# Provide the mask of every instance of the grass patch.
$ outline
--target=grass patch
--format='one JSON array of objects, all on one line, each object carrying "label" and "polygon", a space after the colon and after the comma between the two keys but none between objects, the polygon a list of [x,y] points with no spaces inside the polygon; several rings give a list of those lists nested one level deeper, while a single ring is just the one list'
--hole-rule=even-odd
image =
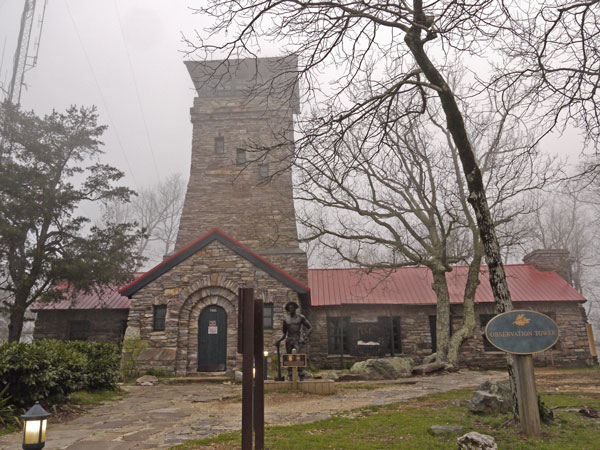
[{"label": "grass patch", "polygon": [[75,392],[69,395],[70,403],[76,405],[97,405],[103,402],[117,400],[123,398],[126,394],[126,392],[122,390],[98,390],[96,391],[81,391]]},{"label": "grass patch", "polygon": [[[555,420],[551,425],[543,425],[543,438],[527,440],[521,437],[519,426],[510,423],[510,414],[494,416],[475,416],[459,405],[469,399],[470,390],[460,390],[422,397],[412,401],[383,406],[363,408],[322,421],[301,425],[279,427],[267,427],[265,431],[266,448],[286,450],[305,449],[424,449],[456,449],[457,435],[432,436],[426,431],[433,425],[462,425],[465,432],[476,431],[494,436],[500,449],[587,450],[600,449],[600,434],[597,421],[568,410],[587,405],[600,410],[600,396],[596,394],[578,393],[566,393],[542,395],[542,399],[549,407],[554,408]],[[190,442],[170,448],[172,450],[227,449],[240,448],[240,432],[223,434],[212,438]]]}]

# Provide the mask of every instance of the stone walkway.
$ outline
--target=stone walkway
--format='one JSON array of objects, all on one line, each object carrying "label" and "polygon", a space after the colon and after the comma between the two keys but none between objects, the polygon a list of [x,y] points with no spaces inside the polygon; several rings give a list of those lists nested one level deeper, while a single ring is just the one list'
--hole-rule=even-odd
[{"label": "stone walkway", "polygon": [[[163,385],[148,387],[126,386],[129,395],[120,400],[106,403],[91,410],[83,416],[68,422],[54,425],[50,421],[45,449],[52,450],[118,450],[166,448],[193,439],[199,439],[241,428],[241,387],[229,384],[204,383],[185,385]],[[331,397],[303,394],[270,394],[266,396],[265,419],[266,425],[282,425],[311,422],[327,418],[336,413],[370,405],[378,405],[403,401],[429,394],[455,389],[474,387],[487,379],[499,380],[505,378],[507,374],[500,372],[461,372],[437,376],[416,377],[395,382],[364,382],[370,385],[377,385],[376,389],[360,389],[360,383],[340,383],[339,393]],[[0,438],[0,449],[16,450],[21,448],[21,434],[14,433]]]}]

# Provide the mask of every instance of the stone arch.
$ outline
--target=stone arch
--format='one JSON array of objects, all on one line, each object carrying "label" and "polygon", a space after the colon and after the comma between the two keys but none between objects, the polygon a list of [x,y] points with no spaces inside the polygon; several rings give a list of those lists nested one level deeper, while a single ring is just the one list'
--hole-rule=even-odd
[{"label": "stone arch", "polygon": [[[213,276],[205,276],[180,292],[181,307],[179,309],[176,360],[176,374],[185,375],[190,372],[195,372],[197,367],[198,323],[199,314],[206,306],[214,304],[223,308],[227,315],[228,328],[227,333],[227,369],[231,370],[235,364],[236,356],[235,347],[236,343],[237,303],[236,287],[234,283],[222,276],[213,274]],[[233,351],[230,350],[233,345]]]}]

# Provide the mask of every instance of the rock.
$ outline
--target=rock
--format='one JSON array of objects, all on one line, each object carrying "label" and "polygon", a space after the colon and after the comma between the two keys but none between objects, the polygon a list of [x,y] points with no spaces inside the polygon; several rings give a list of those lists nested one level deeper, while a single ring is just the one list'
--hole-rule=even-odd
[{"label": "rock", "polygon": [[355,374],[370,380],[375,380],[396,379],[402,377],[409,377],[411,374],[413,362],[412,358],[393,357],[389,358],[370,359],[355,363],[350,370],[352,374]]},{"label": "rock", "polygon": [[446,364],[441,362],[431,362],[433,363],[424,364],[417,366],[412,369],[412,373],[416,375],[420,375],[437,371],[442,370],[446,367]]},{"label": "rock", "polygon": [[144,386],[152,386],[156,384],[158,384],[158,378],[154,376],[150,375],[145,375],[136,379],[136,384]]},{"label": "rock", "polygon": [[[467,407],[473,412],[486,414],[489,413],[506,412],[510,410],[512,406],[512,393],[509,381],[495,382],[488,380],[478,386],[478,388],[472,393],[471,400],[467,403]],[[483,392],[488,394],[497,398],[497,403],[496,400],[488,396],[483,397],[479,394],[475,394],[475,392]]]},{"label": "rock", "polygon": [[234,374],[234,381],[237,383],[241,383],[243,378],[243,373],[240,371],[235,371]]},{"label": "rock", "polygon": [[499,396],[506,401],[510,402],[512,397],[512,393],[509,380],[497,382],[487,380],[480,385],[476,390],[480,391],[484,391]]},{"label": "rock", "polygon": [[493,437],[483,434],[475,432],[470,432],[460,437],[457,441],[460,450],[497,450],[497,445]]},{"label": "rock", "polygon": [[339,377],[337,373],[335,372],[329,372],[323,375],[323,379],[335,381],[339,381]]},{"label": "rock", "polygon": [[481,414],[495,414],[506,411],[506,404],[498,395],[490,394],[489,392],[481,391],[474,391],[471,395],[469,402],[467,403],[467,407],[472,413]]},{"label": "rock", "polygon": [[446,426],[434,425],[429,428],[428,432],[433,435],[456,434],[460,433],[464,430],[462,426]]}]

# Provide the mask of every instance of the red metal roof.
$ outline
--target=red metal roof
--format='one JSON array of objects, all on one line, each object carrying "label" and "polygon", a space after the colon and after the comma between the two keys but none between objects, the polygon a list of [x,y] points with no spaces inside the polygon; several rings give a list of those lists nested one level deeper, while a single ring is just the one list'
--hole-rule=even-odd
[{"label": "red metal roof", "polygon": [[[38,302],[33,305],[32,311],[47,310],[65,310],[69,309],[78,310],[82,309],[86,310],[91,309],[129,309],[130,305],[130,300],[118,292],[119,286],[115,285],[111,285],[100,288],[93,288],[87,293],[80,291],[74,294],[70,291],[64,294],[64,299],[58,302],[44,303]],[[67,282],[57,285],[57,289],[64,290],[67,288]],[[135,273],[134,278],[139,276],[143,273]]]},{"label": "red metal roof", "polygon": [[[311,302],[311,306],[333,306],[343,304],[402,304],[409,305],[436,304],[436,299],[432,287],[432,276],[429,269],[422,267],[404,267],[391,272],[378,270],[369,273],[363,269],[309,269],[309,281]],[[513,302],[547,301],[585,301],[584,297],[580,294],[555,272],[539,271],[530,265],[505,265],[510,292]],[[87,294],[83,293],[56,303],[34,305],[33,310],[99,309],[128,309],[131,303],[127,297],[120,295],[117,286],[105,287],[101,292],[92,291]],[[456,266],[447,276],[451,304],[461,303],[468,269],[466,266]],[[481,283],[477,289],[476,302],[494,302],[489,284],[486,266],[482,266],[479,279]]]},{"label": "red metal roof", "polygon": [[[404,267],[391,272],[383,270],[374,270],[369,273],[363,269],[309,269],[309,285],[311,289],[311,306],[332,306],[344,304],[436,304],[435,294],[431,286],[433,281],[431,271],[424,267]],[[505,265],[509,288],[513,302],[546,301],[585,301],[584,297],[580,294],[555,272],[542,272],[529,265]],[[468,268],[467,266],[457,266],[446,275],[451,303],[462,303]],[[476,295],[476,302],[494,302],[489,282],[487,266],[482,266],[479,278],[480,282]]]},{"label": "red metal roof", "polygon": [[92,289],[89,293],[80,292],[73,295],[65,294],[65,298],[61,301],[48,303],[36,303],[32,308],[33,311],[48,310],[65,310],[69,309],[74,310],[105,309],[128,309],[130,306],[130,299],[119,294],[118,290],[118,286],[107,286],[99,289]]}]

